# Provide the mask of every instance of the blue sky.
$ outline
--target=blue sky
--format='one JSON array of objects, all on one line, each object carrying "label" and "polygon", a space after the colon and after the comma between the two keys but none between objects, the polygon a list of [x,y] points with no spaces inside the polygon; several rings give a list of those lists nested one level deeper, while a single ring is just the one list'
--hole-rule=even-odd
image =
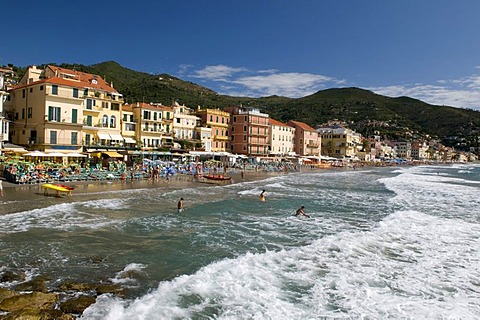
[{"label": "blue sky", "polygon": [[61,0],[25,1],[3,0],[0,23],[3,39],[0,49],[0,65],[11,63],[20,66],[49,63],[76,63],[88,65],[113,60],[128,68],[153,74],[166,73],[207,87],[222,94],[256,97],[274,95],[301,97],[327,88],[348,87],[359,87],[392,97],[405,95],[434,104],[476,109],[480,110],[480,0],[403,0],[399,1],[379,0],[236,0],[170,0],[146,1],[103,0],[91,1]]}]

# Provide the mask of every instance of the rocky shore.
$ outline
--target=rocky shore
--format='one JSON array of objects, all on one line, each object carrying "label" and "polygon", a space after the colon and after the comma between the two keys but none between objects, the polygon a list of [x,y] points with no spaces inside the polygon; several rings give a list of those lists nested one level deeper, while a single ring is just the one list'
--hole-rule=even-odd
[{"label": "rocky shore", "polygon": [[[1,275],[0,279],[1,285],[10,284],[14,284],[9,289],[0,287],[0,320],[18,319],[31,320],[51,320],[49,319],[66,320],[77,319],[83,312],[87,308],[94,303],[99,295],[106,294],[110,294],[123,297],[126,289],[119,286],[108,281],[101,283],[80,283],[67,281],[53,287],[50,286],[51,280],[44,276],[38,276],[28,281],[25,272],[19,271],[7,270]],[[135,273],[126,273],[124,277],[135,277]]]}]

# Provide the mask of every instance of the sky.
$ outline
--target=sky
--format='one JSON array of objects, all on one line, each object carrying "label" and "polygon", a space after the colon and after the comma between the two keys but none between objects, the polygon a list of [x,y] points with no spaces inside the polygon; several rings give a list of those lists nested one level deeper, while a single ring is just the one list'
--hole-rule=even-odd
[{"label": "sky", "polygon": [[209,88],[221,94],[237,96],[261,97],[275,95],[298,98],[329,88],[358,87],[391,97],[408,96],[433,104],[480,110],[480,0],[403,0],[399,1],[377,0],[137,0],[83,0],[0,0],[2,40],[0,47],[0,65],[24,66],[51,63],[75,63],[89,65],[113,60],[127,68],[153,74],[165,73]]}]

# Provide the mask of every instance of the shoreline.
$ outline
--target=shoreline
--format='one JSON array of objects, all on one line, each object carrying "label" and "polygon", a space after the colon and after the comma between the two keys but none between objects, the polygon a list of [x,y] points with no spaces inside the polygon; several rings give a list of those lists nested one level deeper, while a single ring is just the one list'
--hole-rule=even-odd
[{"label": "shoreline", "polygon": [[4,196],[0,198],[0,216],[49,206],[63,203],[96,198],[101,198],[102,193],[128,190],[154,188],[160,191],[169,191],[202,186],[218,186],[234,184],[244,182],[259,181],[274,176],[303,172],[316,172],[327,171],[324,169],[303,169],[299,171],[286,173],[282,172],[250,171],[245,172],[244,177],[241,176],[241,171],[232,171],[227,174],[232,177],[232,181],[227,183],[204,183],[195,181],[192,175],[178,174],[172,177],[168,181],[163,178],[157,181],[143,179],[131,181],[117,180],[61,182],[61,183],[75,188],[71,195],[61,194],[58,198],[52,190],[45,196],[42,184],[22,185],[15,184],[3,180],[3,190]]}]

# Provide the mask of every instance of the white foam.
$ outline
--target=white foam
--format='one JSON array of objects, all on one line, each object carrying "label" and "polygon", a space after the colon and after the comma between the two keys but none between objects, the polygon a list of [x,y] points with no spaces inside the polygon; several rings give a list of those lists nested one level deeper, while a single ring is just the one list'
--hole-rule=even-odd
[{"label": "white foam", "polygon": [[326,317],[355,318],[408,318],[423,319],[456,317],[461,318],[476,318],[480,309],[480,293],[477,287],[480,274],[477,267],[480,261],[480,229],[478,225],[459,221],[451,221],[426,215],[414,211],[396,212],[379,224],[378,228],[366,233],[346,232],[318,240],[310,245],[294,249],[260,254],[246,254],[235,259],[227,259],[208,265],[192,275],[181,276],[171,281],[161,283],[157,289],[134,301],[126,301],[108,296],[100,297],[97,302],[85,311],[83,319],[167,319],[213,317],[217,319],[301,319]]}]

